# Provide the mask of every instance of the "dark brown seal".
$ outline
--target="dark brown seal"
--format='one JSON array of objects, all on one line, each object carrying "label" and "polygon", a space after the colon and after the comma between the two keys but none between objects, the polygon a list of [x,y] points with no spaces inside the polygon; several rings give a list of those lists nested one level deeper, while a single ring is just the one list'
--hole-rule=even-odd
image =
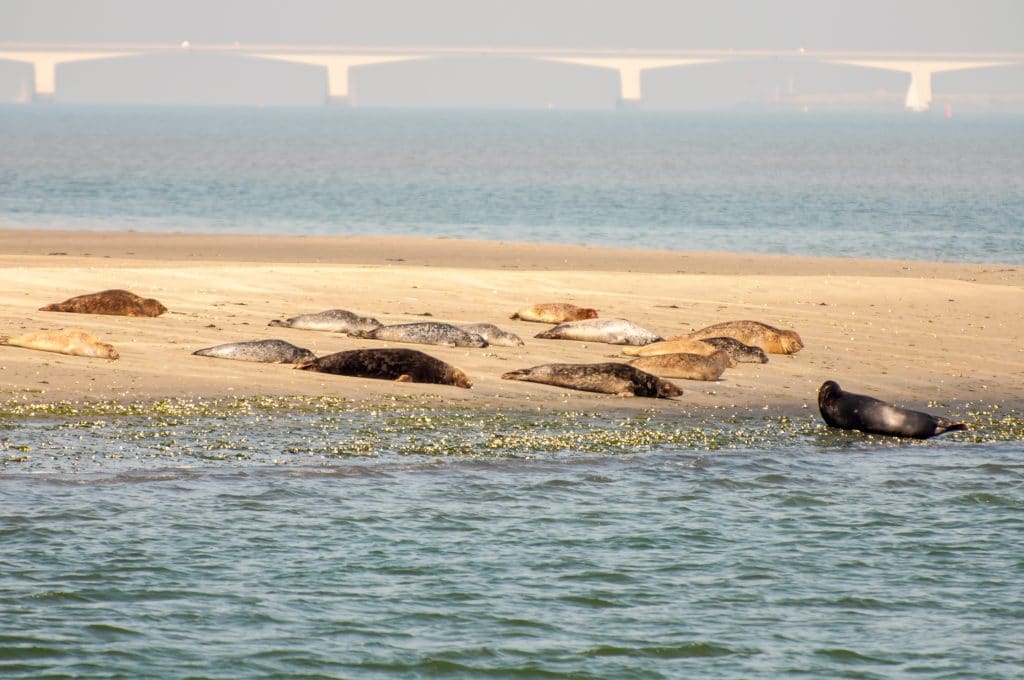
[{"label": "dark brown seal", "polygon": [[141,297],[128,291],[120,289],[112,289],[95,293],[76,296],[62,302],[52,304],[42,307],[39,311],[50,311],[142,317],[156,317],[167,311],[166,307],[155,299]]},{"label": "dark brown seal", "polygon": [[876,434],[924,439],[950,431],[969,429],[967,424],[896,406],[868,396],[843,391],[835,381],[829,380],[822,384],[818,393],[818,404],[822,417],[830,427],[856,430]]},{"label": "dark brown seal", "polygon": [[580,390],[626,396],[635,396],[669,398],[682,395],[684,391],[674,384],[649,373],[623,363],[610,362],[594,364],[547,364],[509,372],[502,375],[502,379],[533,382]]},{"label": "dark brown seal", "polygon": [[408,382],[441,384],[469,388],[473,385],[465,372],[442,361],[417,350],[401,348],[376,348],[344,351],[297,363],[294,368],[346,376],[394,380]]}]

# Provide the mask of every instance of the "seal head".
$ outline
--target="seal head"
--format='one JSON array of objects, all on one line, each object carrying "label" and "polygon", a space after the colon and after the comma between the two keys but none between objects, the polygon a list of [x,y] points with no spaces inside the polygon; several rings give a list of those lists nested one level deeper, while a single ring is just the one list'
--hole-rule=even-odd
[{"label": "seal head", "polygon": [[826,424],[836,428],[862,431],[868,433],[892,436],[924,439],[951,431],[968,429],[967,424],[896,406],[868,396],[843,391],[835,381],[829,380],[820,385],[818,396],[819,410]]}]

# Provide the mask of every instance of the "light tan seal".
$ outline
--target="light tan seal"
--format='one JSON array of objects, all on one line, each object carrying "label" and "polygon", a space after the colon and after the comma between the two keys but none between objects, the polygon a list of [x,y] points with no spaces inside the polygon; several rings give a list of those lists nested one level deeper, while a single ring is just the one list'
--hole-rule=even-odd
[{"label": "light tan seal", "polygon": [[[649,344],[638,347],[625,347],[621,353],[631,356],[653,356],[665,354],[687,353],[708,356],[719,350],[712,345],[687,337],[683,337]],[[730,363],[731,368],[736,363]]]},{"label": "light tan seal", "polygon": [[297,363],[295,368],[305,370],[346,376],[394,380],[398,381],[450,385],[469,389],[473,384],[464,372],[449,364],[417,350],[401,348],[375,348],[344,351]]},{"label": "light tan seal", "polygon": [[594,309],[581,307],[568,303],[540,303],[523,308],[512,314],[510,318],[526,321],[557,324],[566,322],[598,318],[598,312]]},{"label": "light tan seal", "polygon": [[43,351],[54,352],[68,355],[110,359],[119,359],[119,352],[110,344],[98,341],[95,337],[85,331],[76,329],[34,332],[15,336],[0,336],[0,345],[7,345]]},{"label": "light tan seal", "polygon": [[740,320],[715,324],[689,334],[690,338],[699,339],[715,337],[731,337],[745,344],[761,348],[765,352],[777,354],[794,354],[804,347],[803,343],[799,335],[794,330],[783,330],[757,321],[747,320]]},{"label": "light tan seal", "polygon": [[113,289],[94,293],[77,296],[59,303],[55,303],[41,307],[39,311],[49,311],[141,317],[156,317],[167,311],[166,307],[158,301],[152,298],[143,298],[126,290],[118,289]]},{"label": "light tan seal", "polygon": [[708,381],[715,381],[719,378],[732,361],[728,353],[723,350],[719,350],[707,356],[689,353],[660,354],[655,356],[639,357],[628,362],[632,366],[661,377]]},{"label": "light tan seal", "polygon": [[637,368],[623,363],[598,363],[596,364],[547,364],[509,372],[502,375],[502,379],[532,382],[586,391],[611,394],[626,397],[636,396],[662,398],[669,398],[682,395],[684,391],[674,384]]}]

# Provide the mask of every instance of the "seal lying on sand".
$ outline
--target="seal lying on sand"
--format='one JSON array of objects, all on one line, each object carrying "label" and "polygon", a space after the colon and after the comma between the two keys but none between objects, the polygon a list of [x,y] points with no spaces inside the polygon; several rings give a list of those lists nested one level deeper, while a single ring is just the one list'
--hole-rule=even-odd
[{"label": "seal lying on sand", "polygon": [[830,427],[858,430],[869,433],[924,439],[950,431],[969,429],[967,424],[896,406],[871,397],[843,391],[836,382],[829,380],[822,384],[818,393],[818,404],[822,417]]},{"label": "seal lying on sand", "polygon": [[644,345],[661,340],[661,337],[625,319],[590,319],[560,324],[546,331],[539,333],[534,337],[545,339],[563,339],[626,345]]},{"label": "seal lying on sand", "polygon": [[511,315],[510,318],[527,321],[558,324],[564,322],[598,318],[598,311],[590,308],[584,308],[568,303],[540,303],[519,310]]},{"label": "seal lying on sand", "polygon": [[[686,353],[708,356],[719,350],[712,345],[696,339],[685,337],[655,342],[638,347],[627,347],[622,350],[623,354],[631,356],[653,356],[665,354]],[[734,361],[730,367],[735,365]]]},{"label": "seal lying on sand", "polygon": [[682,395],[682,389],[672,383],[637,368],[621,363],[600,363],[596,364],[549,364],[508,372],[502,375],[502,379],[533,382],[580,390],[626,396],[638,396],[664,398],[669,398]]},{"label": "seal lying on sand", "polygon": [[224,344],[195,351],[193,355],[236,360],[272,363],[295,363],[303,360],[316,359],[315,355],[309,349],[301,348],[279,339],[267,339],[263,340]]},{"label": "seal lying on sand", "polygon": [[732,361],[728,353],[723,350],[717,350],[712,354],[706,356],[688,353],[662,354],[653,356],[639,357],[628,362],[629,365],[662,377],[710,381],[717,380]]},{"label": "seal lying on sand", "polygon": [[505,331],[493,324],[487,323],[478,323],[474,324],[464,324],[457,326],[461,329],[469,333],[478,335],[484,338],[489,345],[515,347],[524,345],[523,340],[517,335],[513,333]]},{"label": "seal lying on sand", "polygon": [[85,331],[74,329],[35,332],[14,336],[0,336],[0,345],[6,345],[70,355],[96,358],[119,359],[119,354],[113,346],[107,343],[101,342]]},{"label": "seal lying on sand", "polygon": [[760,322],[748,320],[740,320],[721,323],[710,326],[688,334],[689,338],[700,339],[725,336],[733,338],[745,344],[758,347],[768,353],[781,354],[794,354],[804,347],[799,335],[795,331],[779,329]]},{"label": "seal lying on sand", "polygon": [[156,300],[151,298],[143,298],[126,290],[112,289],[94,293],[77,296],[59,303],[55,303],[41,307],[39,311],[50,311],[142,317],[156,317],[167,311],[166,307]]},{"label": "seal lying on sand", "polygon": [[301,315],[284,320],[273,320],[268,323],[269,326],[288,327],[299,329],[348,333],[356,331],[372,330],[383,325],[374,318],[360,316],[350,311],[342,309],[332,309],[317,313]]},{"label": "seal lying on sand", "polygon": [[440,345],[452,347],[486,347],[488,343],[483,337],[474,333],[470,333],[450,324],[437,322],[420,322],[415,323],[381,326],[372,330],[356,331],[348,334],[352,337],[366,339],[423,344]]},{"label": "seal lying on sand", "polygon": [[733,366],[736,363],[767,363],[769,360],[766,354],[761,348],[745,344],[731,337],[710,337],[698,341],[727,352],[733,361]]},{"label": "seal lying on sand", "polygon": [[305,370],[355,377],[395,380],[403,382],[432,383],[469,388],[473,385],[467,375],[457,368],[417,350],[398,348],[378,348],[343,351],[315,359],[299,362],[294,368]]}]

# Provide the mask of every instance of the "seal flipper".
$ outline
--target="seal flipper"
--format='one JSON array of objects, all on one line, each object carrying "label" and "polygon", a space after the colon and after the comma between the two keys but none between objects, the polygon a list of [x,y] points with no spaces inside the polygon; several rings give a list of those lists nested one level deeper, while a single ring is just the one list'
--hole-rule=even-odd
[{"label": "seal flipper", "polygon": [[935,436],[946,432],[970,430],[968,423],[957,422],[941,417],[936,417]]}]

